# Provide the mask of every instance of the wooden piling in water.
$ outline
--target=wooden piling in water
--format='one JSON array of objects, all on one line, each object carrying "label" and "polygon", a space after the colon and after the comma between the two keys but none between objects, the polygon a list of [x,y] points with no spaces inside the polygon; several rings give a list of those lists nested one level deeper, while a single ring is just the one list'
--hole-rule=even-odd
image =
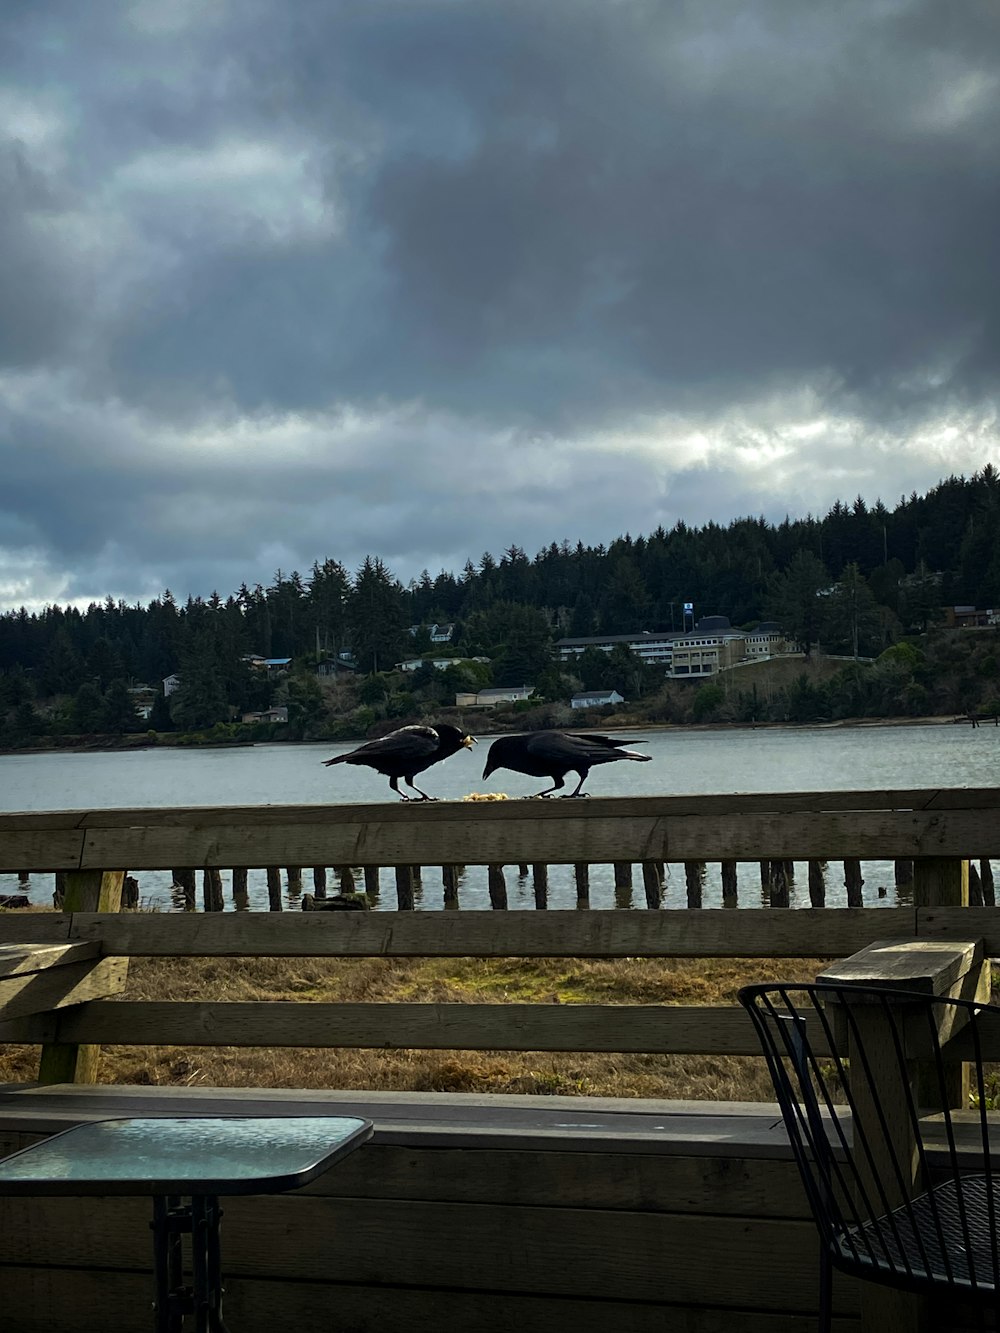
[{"label": "wooden piling in water", "polygon": [[914,876],[913,865],[913,860],[900,859],[894,861],[894,881],[897,888],[912,886]]},{"label": "wooden piling in water", "polygon": [[379,867],[366,865],[363,870],[365,889],[365,894],[373,905],[379,900],[381,882]]},{"label": "wooden piling in water", "polygon": [[978,868],[974,861],[969,862],[969,906],[978,907],[984,906],[983,888]]},{"label": "wooden piling in water", "polygon": [[698,909],[702,907],[702,898],[706,869],[705,863],[701,861],[684,862],[688,909]]},{"label": "wooden piling in water", "polygon": [[507,892],[503,865],[491,864],[488,868],[488,885],[491,908],[495,910],[506,910],[508,906]]},{"label": "wooden piling in water", "polygon": [[818,908],[825,906],[825,895],[826,891],[825,878],[827,862],[819,860],[809,860],[808,865],[808,887],[811,907]]},{"label": "wooden piling in water", "polygon": [[574,871],[577,905],[579,907],[589,907],[590,882],[589,875],[589,865],[585,863],[574,863]]},{"label": "wooden piling in water", "polygon": [[659,909],[662,901],[663,883],[661,869],[661,863],[654,861],[647,861],[641,863],[646,903],[647,909]]},{"label": "wooden piling in water", "polygon": [[545,910],[548,906],[548,866],[544,863],[533,863],[532,868],[532,875],[534,899],[536,910]]},{"label": "wooden piling in water", "polygon": [[721,862],[720,867],[722,890],[723,906],[729,908],[736,908],[738,904],[738,873],[736,860],[727,859]]},{"label": "wooden piling in water", "polygon": [[231,889],[233,902],[236,909],[241,912],[249,909],[248,881],[248,869],[244,867],[237,867],[231,871]]},{"label": "wooden piling in water", "polygon": [[527,878],[531,869],[527,863],[518,863],[518,874],[520,878]]},{"label": "wooden piling in water", "polygon": [[395,869],[395,877],[398,911],[414,911],[414,878],[412,865],[397,865]]},{"label": "wooden piling in water", "polygon": [[459,908],[459,897],[458,893],[459,883],[459,868],[454,865],[448,864],[442,866],[443,905],[447,909],[454,910]]},{"label": "wooden piling in water", "polygon": [[631,862],[613,862],[614,882],[616,889],[631,889],[633,885],[633,868]]},{"label": "wooden piling in water", "polygon": [[133,876],[126,874],[123,881],[121,905],[123,909],[138,909],[140,896],[138,879]]},{"label": "wooden piling in water", "polygon": [[770,867],[770,907],[778,909],[787,909],[790,904],[790,889],[785,860],[772,860]]},{"label": "wooden piling in water", "polygon": [[279,912],[283,910],[283,906],[280,868],[270,866],[266,871],[266,875],[269,903],[269,910]]},{"label": "wooden piling in water", "polygon": [[313,883],[313,895],[315,899],[323,900],[327,898],[327,869],[324,865],[323,867],[313,867],[312,871]]},{"label": "wooden piling in water", "polygon": [[341,865],[334,868],[338,877],[339,891],[342,894],[352,894],[356,892],[356,883],[353,867],[345,865]]},{"label": "wooden piling in water", "polygon": [[182,892],[185,911],[196,911],[196,878],[194,869],[176,869],[172,871],[173,882]]},{"label": "wooden piling in water", "polygon": [[861,907],[863,903],[862,889],[864,882],[861,869],[861,862],[856,857],[844,860],[845,887],[847,892],[847,902],[849,907]]},{"label": "wooden piling in water", "polygon": [[994,880],[990,859],[981,859],[979,863],[979,871],[983,894],[984,906],[996,906]]},{"label": "wooden piling in water", "polygon": [[203,873],[203,904],[205,912],[224,911],[224,904],[221,870],[214,868],[204,868]]},{"label": "wooden piling in water", "polygon": [[297,898],[301,896],[302,890],[302,867],[286,867],[288,893],[290,897]]}]

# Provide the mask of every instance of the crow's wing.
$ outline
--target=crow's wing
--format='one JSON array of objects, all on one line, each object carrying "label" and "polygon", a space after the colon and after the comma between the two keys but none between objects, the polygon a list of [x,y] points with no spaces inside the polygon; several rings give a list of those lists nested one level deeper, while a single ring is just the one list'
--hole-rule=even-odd
[{"label": "crow's wing", "polygon": [[594,755],[602,752],[600,748],[589,747],[584,737],[555,732],[542,732],[533,734],[528,738],[525,748],[528,753],[543,761],[571,766],[582,760],[590,760]]},{"label": "crow's wing", "polygon": [[573,738],[589,744],[596,745],[609,749],[617,749],[627,744],[639,744],[646,743],[642,740],[626,740],[622,738],[612,737],[596,734],[575,734]]},{"label": "crow's wing", "polygon": [[352,753],[349,758],[364,762],[371,758],[392,758],[401,761],[426,759],[435,753],[439,746],[439,735],[431,726],[411,725],[396,730],[365,744]]}]

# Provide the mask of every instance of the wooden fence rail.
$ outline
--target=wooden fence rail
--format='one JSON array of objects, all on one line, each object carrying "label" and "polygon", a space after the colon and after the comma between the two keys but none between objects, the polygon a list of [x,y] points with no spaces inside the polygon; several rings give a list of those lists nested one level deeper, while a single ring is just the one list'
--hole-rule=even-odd
[{"label": "wooden fence rail", "polygon": [[[1000,856],[1000,794],[991,789],[606,799],[578,802],[519,802],[34,813],[0,816],[0,868],[35,866],[64,875],[65,913],[0,913],[0,943],[98,943],[102,959],[137,956],[522,957],[845,957],[878,940],[983,938],[987,952],[1000,953],[996,908],[968,905],[971,896],[970,854],[982,859],[974,901],[985,902],[990,857]],[[0,1018],[0,1040],[43,1042],[42,1079],[91,1078],[97,1044],[288,1045],[748,1054],[755,1049],[743,1016],[732,1007],[598,1005],[221,1003],[211,995],[166,1003],[108,999],[98,990],[78,1005]],[[171,868],[190,886],[201,869],[206,903],[218,904],[220,868],[271,867],[272,901],[281,896],[279,867],[335,867],[342,899],[358,897],[354,867],[362,868],[367,895],[379,893],[377,867],[393,868],[400,911],[310,913],[275,916],[247,913],[121,913],[124,865],[133,870]],[[487,867],[490,902],[495,909],[508,905],[505,865],[532,872],[535,908],[547,905],[549,866],[572,865],[578,902],[586,902],[594,864],[614,866],[618,901],[632,903],[634,866],[640,864],[647,905],[659,903],[665,863],[685,862],[687,907],[663,912],[414,912],[425,866],[442,866],[441,892],[455,901],[461,866]],[[786,911],[795,861],[809,861],[809,900],[822,902],[817,863],[834,859],[851,867],[864,859],[897,861],[912,905],[881,909],[812,907]],[[734,872],[738,861],[758,863],[772,907],[733,910],[702,907],[703,869],[708,861],[725,865],[724,900],[735,899]],[[316,874],[313,899],[321,901],[327,877]]]},{"label": "wooden fence rail", "polygon": [[[356,877],[363,877],[365,896],[375,902],[382,891],[381,869],[394,872],[397,908],[411,911],[422,889],[421,867],[440,866],[442,904],[452,909],[459,905],[462,869],[487,866],[489,902],[495,910],[510,905],[504,867],[517,865],[520,877],[531,876],[533,906],[544,910],[550,903],[550,867],[572,865],[577,906],[589,905],[593,866],[612,866],[616,905],[633,906],[633,867],[640,866],[645,906],[661,906],[666,865],[682,863],[688,908],[702,907],[708,862],[719,865],[723,903],[734,907],[740,900],[739,862],[760,865],[760,894],[771,907],[789,906],[797,862],[805,861],[810,904],[825,904],[834,860],[841,863],[848,907],[862,904],[862,860],[893,860],[896,889],[909,892],[913,861],[929,857],[973,858],[969,890],[972,903],[990,905],[995,901],[990,858],[1000,855],[1000,797],[994,789],[792,793],[594,799],[587,802],[530,801],[349,806],[288,806],[46,812],[0,815],[0,871],[64,871],[126,866],[133,872],[170,869],[180,903],[190,910],[197,906],[196,868],[202,871],[205,910],[224,907],[223,869],[230,873],[234,905],[247,907],[247,870],[265,871],[269,908],[282,911],[286,890],[306,906],[341,907],[346,896],[362,907]],[[302,894],[302,866],[312,867],[313,894]],[[333,869],[340,890],[332,901],[327,890],[327,869]]]}]

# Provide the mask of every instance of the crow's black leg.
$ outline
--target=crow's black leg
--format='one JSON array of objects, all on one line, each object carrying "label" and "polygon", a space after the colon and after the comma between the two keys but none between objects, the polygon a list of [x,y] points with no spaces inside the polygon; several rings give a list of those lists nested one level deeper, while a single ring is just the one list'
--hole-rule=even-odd
[{"label": "crow's black leg", "polygon": [[398,783],[398,777],[392,776],[389,780],[390,788],[404,801],[409,801],[411,798],[399,790]]},{"label": "crow's black leg", "polygon": [[415,791],[417,791],[421,800],[426,801],[433,801],[437,799],[430,796],[417,787],[410,777],[404,777],[403,781]]},{"label": "crow's black leg", "polygon": [[563,788],[565,784],[562,776],[558,776],[554,778],[554,785],[541,792],[533,794],[537,797],[547,798],[550,794]]},{"label": "crow's black leg", "polygon": [[580,796],[586,797],[590,794],[581,792],[581,789],[585,780],[589,773],[589,770],[584,770],[579,776],[579,781],[575,789],[567,795],[566,799],[574,798]]}]

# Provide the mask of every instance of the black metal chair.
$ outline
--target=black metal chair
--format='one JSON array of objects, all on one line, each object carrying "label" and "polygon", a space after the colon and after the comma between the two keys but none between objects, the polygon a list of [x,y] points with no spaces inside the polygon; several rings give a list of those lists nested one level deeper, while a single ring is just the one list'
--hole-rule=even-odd
[{"label": "black metal chair", "polygon": [[[864,1279],[924,1295],[943,1294],[975,1304],[981,1325],[988,1309],[1000,1310],[1000,1191],[991,1160],[991,1147],[1000,1149],[1000,1121],[988,1112],[993,1082],[984,1061],[1000,1060],[1000,1007],[881,987],[767,984],[744,987],[738,994],[757,1029],[794,1155],[821,1238],[820,1333],[831,1330],[832,1268]],[[960,1061],[968,1062],[972,1079],[964,1094]]]}]

